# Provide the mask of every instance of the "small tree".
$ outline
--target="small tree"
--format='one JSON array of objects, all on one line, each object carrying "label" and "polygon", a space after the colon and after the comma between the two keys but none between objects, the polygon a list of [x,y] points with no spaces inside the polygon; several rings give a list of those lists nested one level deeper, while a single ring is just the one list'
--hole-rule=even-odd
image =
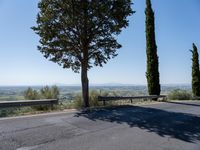
[{"label": "small tree", "polygon": [[122,46],[116,41],[116,35],[120,34],[122,28],[128,27],[128,22],[127,17],[133,13],[131,6],[131,0],[93,0],[95,1],[87,0],[41,0],[38,6],[40,11],[37,17],[37,22],[38,26],[32,28],[41,37],[40,42],[41,45],[37,47],[43,55],[44,53],[44,57],[60,65],[64,68],[71,68],[75,72],[81,71],[82,92],[82,96],[84,101],[84,107],[89,107],[89,88],[88,71],[93,65],[97,66],[101,66],[105,63],[110,59],[117,56],[116,50]]},{"label": "small tree", "polygon": [[148,91],[149,95],[160,95],[160,88],[159,71],[159,65],[157,53],[157,49],[155,37],[155,28],[154,17],[154,13],[151,6],[151,2],[150,0],[146,0],[146,12],[145,10],[146,18],[146,44],[147,62],[147,70],[146,74],[148,86]]},{"label": "small tree", "polygon": [[33,89],[29,87],[24,93],[24,95],[25,99],[30,100],[35,100],[40,98],[40,97],[39,93],[35,90],[33,90]]},{"label": "small tree", "polygon": [[51,87],[52,99],[58,99],[59,97],[60,91],[58,87],[57,86],[53,86]]},{"label": "small tree", "polygon": [[195,44],[193,42],[193,50],[191,50],[192,54],[192,90],[193,96],[200,96],[200,78],[199,63],[199,59],[198,50]]},{"label": "small tree", "polygon": [[40,94],[42,98],[47,99],[58,99],[59,94],[59,90],[57,86],[52,86],[51,88],[48,86],[43,87],[40,91]]},{"label": "small tree", "polygon": [[52,97],[51,88],[50,90],[49,86],[47,86],[43,87],[40,91],[41,95],[42,98],[47,99],[51,99]]},{"label": "small tree", "polygon": [[59,88],[56,86],[48,87],[50,86],[46,86],[42,88],[41,87],[40,91],[33,90],[30,86],[26,91],[25,89],[24,95],[25,99],[31,100],[42,99],[58,99],[59,95],[60,91],[59,93]]}]

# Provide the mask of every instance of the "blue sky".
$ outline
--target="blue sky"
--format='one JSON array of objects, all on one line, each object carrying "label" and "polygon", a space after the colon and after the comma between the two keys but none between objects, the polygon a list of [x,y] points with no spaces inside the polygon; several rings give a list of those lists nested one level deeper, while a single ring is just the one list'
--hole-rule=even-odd
[{"label": "blue sky", "polygon": [[[30,28],[35,25],[37,12],[38,12],[37,6],[38,0],[0,0],[0,81],[0,85],[39,85],[54,84],[58,83],[63,84],[80,84],[80,75],[73,72],[69,69],[64,69],[56,64],[45,59],[37,49],[39,38]],[[156,36],[160,66],[160,80],[162,84],[166,84],[191,83],[191,55],[190,50],[194,41],[200,50],[200,0],[152,0],[153,8],[155,12],[156,26]],[[103,68],[97,67],[94,68],[89,71],[89,77],[90,83],[94,83],[98,84],[105,83],[141,84],[146,84],[146,79],[145,75],[146,69],[145,26],[145,16],[144,12],[145,8],[145,0],[134,0],[133,8],[136,12],[133,16],[129,17],[130,23],[129,27],[123,31],[118,40],[123,46],[118,52],[119,55],[115,58],[109,61]]]}]

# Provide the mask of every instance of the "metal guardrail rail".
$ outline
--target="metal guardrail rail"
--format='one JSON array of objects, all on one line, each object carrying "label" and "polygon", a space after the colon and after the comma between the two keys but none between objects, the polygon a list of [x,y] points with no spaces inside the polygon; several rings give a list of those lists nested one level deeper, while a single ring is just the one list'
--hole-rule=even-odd
[{"label": "metal guardrail rail", "polygon": [[0,101],[0,108],[5,108],[14,107],[18,107],[33,106],[48,105],[53,106],[54,104],[58,104],[58,99],[44,99],[40,100],[25,100],[9,101]]},{"label": "metal guardrail rail", "polygon": [[98,96],[98,101],[103,101],[104,106],[106,103],[106,101],[110,101],[114,100],[112,101],[123,100],[130,100],[131,102],[132,103],[134,99],[145,99],[143,100],[152,99],[158,99],[162,98],[163,100],[167,99],[167,96],[165,95],[152,95],[148,96],[137,96],[129,97],[125,97],[115,96],[117,97],[113,96]]}]

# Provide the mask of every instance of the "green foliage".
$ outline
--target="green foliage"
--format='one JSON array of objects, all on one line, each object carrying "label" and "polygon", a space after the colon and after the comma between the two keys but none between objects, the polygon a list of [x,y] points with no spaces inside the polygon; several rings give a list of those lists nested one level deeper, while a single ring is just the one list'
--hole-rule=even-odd
[{"label": "green foliage", "polygon": [[96,107],[101,105],[98,100],[98,96],[100,96],[100,92],[99,92],[95,90],[94,90],[90,92],[90,101],[89,101],[91,106],[95,106]]},{"label": "green foliage", "polygon": [[193,42],[193,50],[191,50],[192,54],[192,88],[193,96],[200,96],[200,78],[199,63],[199,57],[198,50],[195,44]]},{"label": "green foliage", "polygon": [[149,95],[160,95],[160,89],[159,72],[159,65],[157,53],[157,49],[155,37],[155,28],[154,17],[154,13],[151,6],[151,2],[150,0],[146,0],[146,5],[147,5],[145,13],[146,15],[146,44],[147,62],[147,70],[146,74],[148,85],[148,91]]},{"label": "green foliage", "polygon": [[83,94],[84,104],[85,108],[89,106],[88,99],[89,99],[88,94],[88,82],[87,71],[93,66],[101,66],[106,63],[110,59],[118,55],[117,54],[116,50],[122,46],[117,42],[116,35],[121,34],[122,28],[128,27],[128,22],[127,17],[131,15],[133,12],[131,8],[131,0],[127,0],[113,1],[109,0],[107,1],[92,1],[86,0],[82,1],[74,0],[75,1],[67,0],[41,0],[38,5],[39,11],[37,18],[37,26],[32,28],[40,37],[40,46],[38,46],[39,51],[44,55],[44,57],[60,65],[64,68],[71,68],[75,72],[79,72],[81,69],[82,90]]},{"label": "green foliage", "polygon": [[52,99],[58,99],[59,97],[60,92],[58,87],[56,86],[52,86],[51,89],[51,93]]},{"label": "green foliage", "polygon": [[11,108],[1,109],[0,112],[0,117],[4,117],[17,116],[25,114],[31,114],[35,113],[35,109],[34,109],[30,107],[24,107],[22,108]]},{"label": "green foliage", "polygon": [[[102,65],[102,63],[106,63],[109,58],[116,56],[116,50],[122,46],[116,42],[115,35],[120,33],[122,28],[128,26],[128,22],[127,17],[133,13],[131,6],[131,0],[115,1],[87,1],[55,0],[41,0],[38,5],[40,11],[37,18],[37,22],[38,26],[32,28],[41,37],[40,41],[41,45],[37,48],[43,53],[46,58],[50,58],[50,60],[57,63],[61,65],[65,68],[72,68],[72,70],[76,72],[80,70],[82,60],[85,60],[84,55],[80,55],[83,53],[88,54],[86,57],[93,60],[95,65]],[[92,60],[88,65],[90,68]]]},{"label": "green foliage", "polygon": [[57,86],[51,86],[53,87],[46,86],[44,87],[39,91],[35,90],[33,90],[30,86],[24,93],[25,100],[26,99],[30,100],[45,99],[58,99],[59,95],[59,90]]},{"label": "green foliage", "polygon": [[[98,96],[118,96],[116,92],[114,91],[109,91],[111,92],[106,91],[92,90],[91,92],[90,90],[89,97],[89,102],[91,107],[94,107],[103,106],[103,103],[98,101]],[[84,104],[83,106],[82,96],[81,98],[81,93],[78,93],[74,98],[74,108],[78,108],[77,109],[83,108]],[[117,103],[112,101],[108,101],[106,104],[108,105],[117,104]]]},{"label": "green foliage", "polygon": [[30,86],[24,93],[24,95],[25,99],[30,100],[36,100],[40,98],[40,97],[39,93],[35,90],[33,90]]},{"label": "green foliage", "polygon": [[[24,93],[25,100],[26,99],[30,100],[45,99],[58,99],[59,94],[59,90],[57,86],[52,86],[51,88],[48,86],[46,86],[42,88],[39,92],[29,87]],[[48,106],[34,106],[31,108],[35,108],[33,109],[44,111],[44,110],[48,110],[51,108]]]},{"label": "green foliage", "polygon": [[58,99],[59,94],[59,90],[57,86],[52,86],[50,89],[47,85],[46,87],[43,87],[40,91],[41,98],[46,99]]},{"label": "green foliage", "polygon": [[74,108],[79,109],[83,108],[83,102],[81,93],[77,94],[74,98]]},{"label": "green foliage", "polygon": [[174,90],[168,94],[168,99],[173,100],[190,100],[192,97],[191,93],[186,91],[186,90],[185,90],[178,89]]},{"label": "green foliage", "polygon": [[[102,95],[101,94],[99,91],[93,90],[89,93],[89,102],[91,107],[95,107],[103,105],[98,101],[98,96]],[[81,98],[81,93],[79,93],[75,96],[74,101],[74,107],[78,109],[83,108],[84,104],[83,106],[82,96]],[[108,95],[108,93],[104,92],[104,94]]]},{"label": "green foliage", "polygon": [[52,94],[50,89],[47,85],[46,87],[44,87],[40,90],[41,96],[41,98],[46,99],[51,99],[52,98]]},{"label": "green foliage", "polygon": [[1,109],[0,112],[0,117],[6,117],[10,115],[10,114],[14,114],[16,109],[10,108],[6,109]]}]

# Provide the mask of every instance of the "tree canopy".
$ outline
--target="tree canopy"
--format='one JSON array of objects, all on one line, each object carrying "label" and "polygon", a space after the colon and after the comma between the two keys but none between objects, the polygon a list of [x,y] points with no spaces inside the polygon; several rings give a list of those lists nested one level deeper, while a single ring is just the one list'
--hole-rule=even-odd
[{"label": "tree canopy", "polygon": [[[133,13],[131,6],[131,0],[118,0],[114,1],[110,0],[106,1],[96,0],[92,1],[88,0],[83,1],[77,0],[41,0],[38,5],[40,11],[37,17],[37,22],[38,26],[32,28],[41,37],[40,42],[41,45],[37,47],[44,55],[44,56],[52,61],[57,63],[65,68],[71,68],[74,72],[79,72],[81,67],[81,62],[88,60],[88,68],[92,67],[92,64],[101,66],[105,63],[111,58],[117,56],[116,50],[122,46],[117,42],[116,37],[121,31],[123,27],[127,27],[128,23],[127,16]],[[84,53],[89,54],[85,57]]]}]

